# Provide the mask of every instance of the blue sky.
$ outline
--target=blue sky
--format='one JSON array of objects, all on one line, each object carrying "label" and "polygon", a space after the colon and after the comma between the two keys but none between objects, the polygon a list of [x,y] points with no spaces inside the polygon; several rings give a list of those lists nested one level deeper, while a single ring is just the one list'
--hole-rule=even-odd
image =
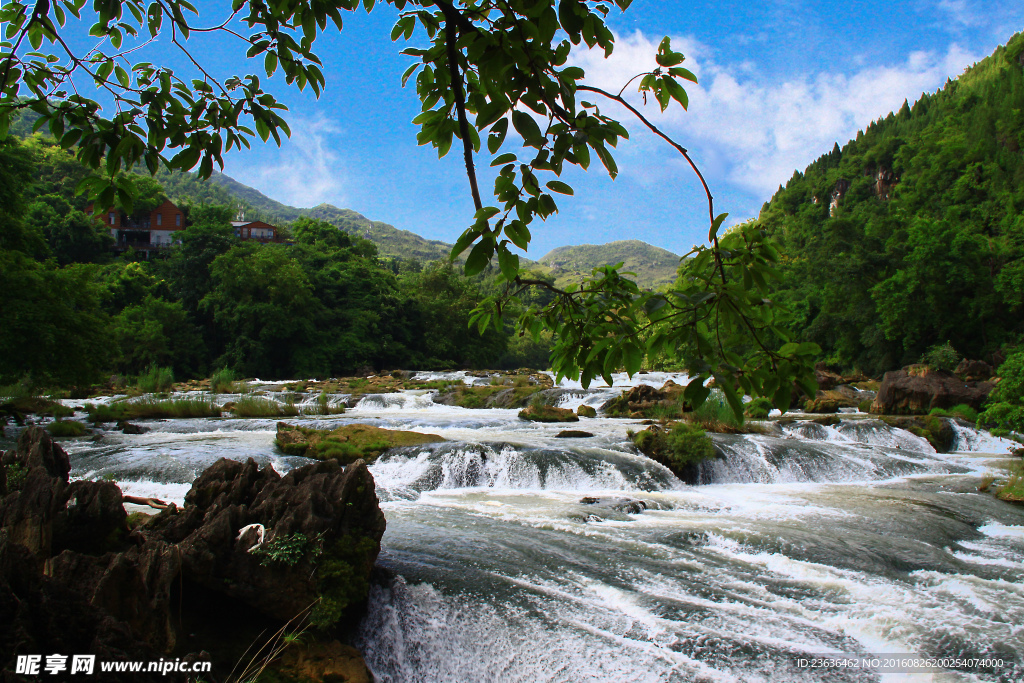
[{"label": "blue sky", "polygon": [[[588,82],[617,90],[630,76],[653,67],[653,55],[662,36],[669,35],[701,82],[689,88],[691,107],[659,114],[653,105],[646,113],[693,153],[716,196],[716,210],[730,212],[730,224],[754,216],[777,186],[837,142],[841,145],[867,124],[953,78],[1024,27],[1024,6],[1020,2],[957,0],[908,0],[901,2],[664,2],[636,0],[625,14],[615,12],[609,24],[617,36],[617,48],[609,61],[600,53],[575,52],[572,59],[587,70]],[[293,136],[280,147],[259,145],[228,157],[224,172],[283,203],[304,207],[326,202],[428,237],[453,242],[469,223],[472,207],[460,153],[439,160],[431,148],[417,146],[412,118],[420,111],[414,88],[400,88],[400,75],[411,62],[388,37],[395,13],[387,6],[347,16],[344,31],[327,33],[317,40],[328,86],[320,100],[275,81],[274,93],[289,106]],[[671,150],[627,121],[635,136],[617,150],[620,176],[612,182],[597,167],[569,176],[577,197],[560,199],[560,213],[533,230],[532,259],[558,246],[638,238],[681,254],[707,235],[706,209],[698,181]],[[231,58],[232,50],[215,46],[203,53],[227,73],[258,68]],[[424,43],[421,33],[411,43]]]}]

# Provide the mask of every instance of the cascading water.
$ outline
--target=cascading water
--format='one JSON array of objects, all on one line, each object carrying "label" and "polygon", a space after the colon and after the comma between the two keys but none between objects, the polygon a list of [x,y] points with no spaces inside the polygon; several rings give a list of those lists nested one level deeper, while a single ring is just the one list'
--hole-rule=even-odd
[{"label": "cascading water", "polygon": [[[571,427],[593,435],[559,438],[565,426],[524,422],[513,409],[472,410],[435,404],[429,390],[365,396],[344,415],[287,418],[306,426],[328,427],[355,422],[438,434],[447,442],[390,450],[371,466],[388,524],[366,615],[356,641],[379,682],[459,681],[1024,681],[1024,511],[977,490],[1016,444],[956,423],[957,453],[937,454],[926,440],[864,415],[843,414],[835,425],[796,420],[761,435],[712,435],[719,457],[700,466],[701,486],[688,486],[632,448],[625,431],[639,428],[633,420],[585,417]],[[275,419],[150,420],[146,435],[107,431],[99,441],[67,441],[75,478],[116,478],[128,493],[181,501],[191,480],[219,457],[254,458],[283,472],[309,461],[274,452]],[[909,673],[808,668],[800,659],[840,653],[944,657],[993,655],[1005,661],[1001,668]],[[598,406],[632,385],[686,379],[655,372],[587,390],[563,381],[562,407]],[[420,373],[415,379],[487,384],[490,379],[459,373]],[[262,394],[285,403],[289,397],[268,389]],[[313,393],[295,400],[299,406],[319,400]]]}]

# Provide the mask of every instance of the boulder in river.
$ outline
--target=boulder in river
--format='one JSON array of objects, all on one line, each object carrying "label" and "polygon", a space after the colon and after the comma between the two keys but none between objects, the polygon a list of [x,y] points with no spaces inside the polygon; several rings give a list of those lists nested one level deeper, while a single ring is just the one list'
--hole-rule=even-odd
[{"label": "boulder in river", "polygon": [[594,437],[593,433],[580,430],[562,430],[556,436],[556,438],[585,438]]},{"label": "boulder in river", "polygon": [[384,429],[368,425],[356,424],[347,425],[331,430],[321,430],[278,422],[275,445],[283,452],[292,455],[301,455],[322,460],[333,459],[347,464],[362,459],[372,462],[382,453],[391,448],[441,442],[446,440],[438,435],[409,431]]},{"label": "boulder in river", "polygon": [[577,416],[582,417],[594,418],[597,417],[597,412],[595,408],[591,406],[585,404],[581,404],[576,411]]},{"label": "boulder in river", "polygon": [[533,404],[522,410],[517,414],[520,419],[539,422],[574,422],[579,420],[578,416],[571,410],[557,407],[538,404]]},{"label": "boulder in river", "polygon": [[934,370],[922,364],[909,366],[900,370],[886,373],[869,411],[876,414],[926,414],[933,408],[947,409],[963,404],[978,411],[995,384],[989,381],[966,381],[945,370]]}]

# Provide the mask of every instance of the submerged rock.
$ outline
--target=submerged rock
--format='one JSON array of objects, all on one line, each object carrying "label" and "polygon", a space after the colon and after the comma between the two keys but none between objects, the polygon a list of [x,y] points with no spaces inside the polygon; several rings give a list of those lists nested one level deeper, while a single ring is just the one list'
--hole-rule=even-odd
[{"label": "submerged rock", "polygon": [[359,424],[347,425],[331,430],[321,430],[278,422],[275,445],[283,452],[290,455],[301,455],[321,460],[334,459],[346,464],[361,459],[371,462],[383,452],[396,447],[445,442],[444,438],[436,435],[410,431],[392,430]]},{"label": "submerged rock", "polygon": [[580,430],[563,430],[556,435],[556,438],[585,438],[592,437],[595,435],[592,433]]}]

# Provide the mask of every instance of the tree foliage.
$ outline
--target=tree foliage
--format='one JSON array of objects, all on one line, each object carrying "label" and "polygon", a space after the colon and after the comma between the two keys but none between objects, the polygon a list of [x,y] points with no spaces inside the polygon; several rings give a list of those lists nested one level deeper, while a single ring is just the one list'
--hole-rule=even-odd
[{"label": "tree foliage", "polygon": [[1020,114],[1024,106],[1024,72],[1020,58],[1024,35],[1017,34],[1009,43],[934,94],[929,94],[874,123],[841,149],[838,145],[795,176],[764,206],[757,225],[777,235],[786,254],[781,266],[788,279],[774,287],[774,296],[795,310],[795,324],[823,348],[829,363],[874,374],[917,361],[931,347],[948,343],[967,358],[986,358],[1024,336],[1024,219],[1020,216],[1024,201],[1024,128]]},{"label": "tree foliage", "polygon": [[[474,315],[482,333],[519,305],[514,301],[531,287],[551,285],[522,277],[515,248],[528,249],[537,219],[545,220],[558,211],[555,195],[571,196],[574,190],[559,178],[569,165],[587,169],[595,158],[613,178],[618,172],[612,151],[629,133],[601,107],[622,107],[689,162],[708,195],[709,246],[695,250],[687,287],[669,297],[642,293],[615,268],[600,269],[579,287],[562,290],[546,306],[530,306],[519,322],[537,338],[544,323],[555,335],[554,367],[560,375],[581,373],[585,384],[621,366],[635,373],[647,352],[680,353],[692,375],[689,399],[701,402],[710,376],[734,399],[736,391],[769,392],[783,400],[793,379],[810,388],[812,345],[787,344],[775,351],[769,346],[781,333],[776,303],[763,294],[776,256],[767,234],[745,233],[730,249],[719,244],[718,232],[727,214],[715,214],[711,192],[684,147],[667,137],[622,95],[631,84],[665,110],[672,103],[689,106],[683,83],[696,81],[666,37],[656,52],[657,69],[635,76],[616,93],[586,84],[582,68],[566,65],[574,44],[613,52],[614,38],[604,19],[615,7],[625,11],[628,0],[388,0],[400,13],[391,35],[393,41],[425,35],[427,45],[406,47],[404,54],[420,59],[404,75],[403,83],[414,77],[423,112],[414,119],[420,144],[432,144],[441,156],[460,146],[475,207],[472,223],[457,241],[451,257],[467,252],[465,271],[470,276],[483,272],[495,258],[508,287]],[[205,34],[238,42],[249,58],[261,58],[267,79],[280,69],[288,83],[320,93],[325,82],[313,44],[330,20],[340,30],[343,11],[357,10],[360,0],[332,4],[306,0],[267,4],[253,0],[233,0],[230,10],[200,26],[199,11],[187,0],[114,0],[95,3],[96,21],[89,30],[101,45],[78,54],[63,36],[77,22],[86,0],[58,0],[30,5],[24,0],[6,0],[0,10],[6,29],[0,49],[0,136],[7,132],[13,112],[26,109],[86,166],[106,173],[86,176],[78,185],[107,207],[117,201],[130,211],[139,193],[124,171],[143,164],[153,174],[163,167],[211,175],[225,151],[249,146],[253,136],[278,142],[289,133],[280,102],[264,90],[259,76],[219,76],[203,66],[189,40]],[[308,301],[307,283],[270,249],[258,265],[289,283],[279,291],[247,290],[239,278],[245,267],[222,255],[211,265],[216,289],[237,281],[240,296],[258,309],[278,295]],[[196,77],[187,79],[170,68],[143,61],[138,51],[159,38],[178,49]],[[478,186],[475,158],[485,146],[497,174],[491,202],[484,202]],[[204,295],[202,309],[222,323],[242,320],[230,310],[236,303],[213,292]],[[78,83],[99,87],[108,108],[80,94]],[[304,332],[284,328],[297,322],[271,325],[287,337]],[[231,354],[238,363],[249,351],[239,348]],[[520,144],[504,151],[507,139]],[[361,3],[370,12],[374,0]]]}]

